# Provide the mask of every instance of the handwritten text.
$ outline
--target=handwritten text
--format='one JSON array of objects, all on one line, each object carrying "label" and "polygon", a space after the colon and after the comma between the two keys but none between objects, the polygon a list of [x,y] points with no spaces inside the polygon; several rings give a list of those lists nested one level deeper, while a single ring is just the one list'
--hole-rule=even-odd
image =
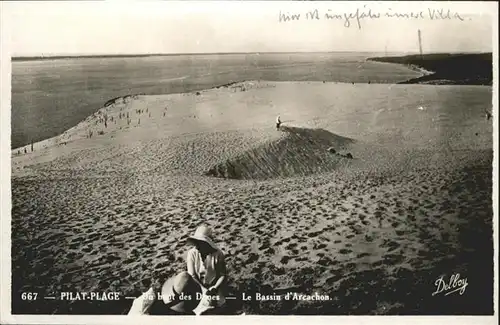
[{"label": "handwritten text", "polygon": [[293,13],[280,10],[278,19],[280,23],[290,22],[304,20],[314,21],[315,20],[338,20],[342,22],[344,27],[348,28],[354,26],[361,30],[363,21],[371,20],[375,20],[387,18],[391,19],[424,20],[452,20],[465,21],[464,17],[460,14],[449,9],[434,9],[428,8],[424,10],[403,12],[393,10],[390,8],[384,11],[380,11],[370,8],[366,5],[361,8],[348,12],[341,12],[330,9],[322,11],[318,9],[310,10],[303,12],[297,12]]}]

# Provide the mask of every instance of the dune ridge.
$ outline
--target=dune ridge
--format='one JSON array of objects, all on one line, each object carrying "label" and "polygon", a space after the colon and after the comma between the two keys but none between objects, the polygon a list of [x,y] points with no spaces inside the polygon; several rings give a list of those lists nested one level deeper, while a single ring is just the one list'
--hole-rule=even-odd
[{"label": "dune ridge", "polygon": [[338,165],[347,163],[348,158],[336,153],[332,153],[328,149],[334,148],[338,151],[347,149],[349,144],[354,142],[353,139],[342,137],[322,129],[310,129],[284,126],[280,130],[283,134],[279,139],[260,145],[209,169],[204,175],[226,178],[241,179],[266,179],[276,177],[306,176],[315,172],[324,172],[334,170]]}]

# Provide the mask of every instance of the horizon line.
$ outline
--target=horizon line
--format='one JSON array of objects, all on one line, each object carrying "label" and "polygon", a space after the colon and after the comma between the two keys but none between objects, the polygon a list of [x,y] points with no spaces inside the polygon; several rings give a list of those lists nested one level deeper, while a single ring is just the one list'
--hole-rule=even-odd
[{"label": "horizon line", "polygon": [[[208,52],[164,53],[151,53],[109,54],[66,54],[44,55],[11,55],[11,61],[34,60],[57,59],[86,58],[106,58],[129,57],[144,57],[167,56],[175,56],[190,55],[194,56],[199,55],[224,55],[247,54],[318,54],[341,53],[378,53],[419,54],[419,51],[387,51],[389,52],[381,51],[274,51],[265,52],[261,51],[252,51],[248,52]],[[481,54],[492,53],[492,51],[442,51],[438,52],[428,52],[423,55],[436,54],[442,54],[446,53],[455,54]]]}]

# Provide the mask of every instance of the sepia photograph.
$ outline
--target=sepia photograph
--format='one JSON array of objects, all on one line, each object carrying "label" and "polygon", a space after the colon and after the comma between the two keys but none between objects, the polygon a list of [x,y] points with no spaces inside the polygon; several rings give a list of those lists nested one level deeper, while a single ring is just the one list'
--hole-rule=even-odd
[{"label": "sepia photograph", "polygon": [[255,316],[457,316],[477,316],[475,324],[498,324],[497,260],[498,252],[498,92],[498,4],[494,2],[173,1],[125,2],[108,1],[8,2],[1,3],[1,117],[2,323],[50,322],[63,318],[66,325],[93,316],[116,316],[120,323],[180,322],[183,316],[238,316],[234,322],[250,321]]}]

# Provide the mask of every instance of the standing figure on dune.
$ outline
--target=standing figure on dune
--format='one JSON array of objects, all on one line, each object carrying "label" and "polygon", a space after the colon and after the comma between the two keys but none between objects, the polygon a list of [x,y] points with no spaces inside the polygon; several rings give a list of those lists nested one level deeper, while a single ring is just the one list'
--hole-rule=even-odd
[{"label": "standing figure on dune", "polygon": [[489,120],[492,118],[492,113],[490,111],[486,110],[485,111],[485,115],[488,121]]},{"label": "standing figure on dune", "polygon": [[187,271],[202,288],[203,296],[198,306],[195,310],[196,314],[215,314],[222,311],[225,301],[225,296],[224,289],[226,282],[226,267],[224,253],[213,243],[211,230],[206,226],[202,225],[196,229],[195,234],[189,237],[187,242],[194,246],[187,252]]},{"label": "standing figure on dune", "polygon": [[280,118],[279,114],[276,119],[276,129],[279,130],[280,128],[281,123],[282,123],[280,119]]}]

